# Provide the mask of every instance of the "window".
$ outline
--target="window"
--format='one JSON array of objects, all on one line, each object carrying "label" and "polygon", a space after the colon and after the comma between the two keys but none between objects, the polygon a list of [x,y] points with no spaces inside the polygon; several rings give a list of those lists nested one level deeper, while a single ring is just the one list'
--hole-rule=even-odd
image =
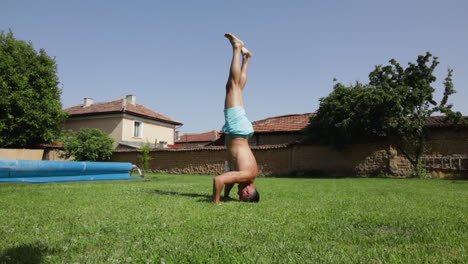
[{"label": "window", "polygon": [[134,121],[133,136],[134,137],[142,138],[140,137],[142,137],[143,123],[139,121]]}]

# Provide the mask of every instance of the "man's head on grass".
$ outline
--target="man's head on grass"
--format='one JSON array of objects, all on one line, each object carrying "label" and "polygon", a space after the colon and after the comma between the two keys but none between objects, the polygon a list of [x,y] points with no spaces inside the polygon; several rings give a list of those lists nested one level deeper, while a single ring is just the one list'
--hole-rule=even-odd
[{"label": "man's head on grass", "polygon": [[259,192],[258,192],[253,184],[239,184],[238,187],[238,192],[239,198],[241,201],[248,202],[259,202],[260,198]]}]

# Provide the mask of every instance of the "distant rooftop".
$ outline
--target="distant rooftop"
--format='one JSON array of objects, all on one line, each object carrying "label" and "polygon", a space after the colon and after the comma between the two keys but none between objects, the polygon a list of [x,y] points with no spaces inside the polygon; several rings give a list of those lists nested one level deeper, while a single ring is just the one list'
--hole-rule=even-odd
[{"label": "distant rooftop", "polygon": [[456,124],[448,120],[446,116],[430,116],[426,121],[426,126],[435,128],[452,127],[464,127],[468,126],[468,124],[463,124],[462,122],[456,123]]},{"label": "distant rooftop", "polygon": [[69,113],[70,117],[93,116],[107,114],[126,113],[159,121],[175,125],[183,125],[181,123],[157,112],[143,105],[136,103],[136,98],[134,95],[130,95],[123,98],[120,98],[112,101],[106,102],[94,103],[91,98],[85,98],[83,104],[78,105],[74,106],[64,109],[64,111]]},{"label": "distant rooftop", "polygon": [[220,131],[214,130],[208,132],[195,134],[186,134],[179,137],[181,138],[175,142],[177,143],[186,143],[205,142],[212,142],[216,140],[220,137]]},{"label": "distant rooftop", "polygon": [[279,116],[272,117],[265,119],[252,122],[253,127],[255,132],[286,132],[299,131],[305,128],[309,124],[309,120],[311,113],[307,113],[303,114],[294,114]]},{"label": "distant rooftop", "polygon": [[[255,132],[289,132],[300,131],[304,129],[310,122],[310,117],[313,113],[306,113],[304,114],[294,114],[279,116],[272,117],[265,119],[252,122]],[[460,126],[467,126],[468,124],[462,124],[461,122],[457,124],[447,121],[447,116],[430,116],[426,122],[426,126],[436,128]]]}]

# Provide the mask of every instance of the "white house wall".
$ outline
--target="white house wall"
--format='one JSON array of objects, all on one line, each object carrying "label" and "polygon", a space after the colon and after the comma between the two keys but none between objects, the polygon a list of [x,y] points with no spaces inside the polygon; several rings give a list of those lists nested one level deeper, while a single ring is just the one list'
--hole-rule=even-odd
[{"label": "white house wall", "polygon": [[[127,141],[141,142],[146,143],[146,142],[151,143],[159,142],[164,141],[170,144],[174,144],[174,137],[175,127],[170,125],[149,120],[135,117],[135,118],[127,115],[123,120],[122,140]],[[141,137],[133,137],[134,127],[134,121],[138,121],[143,124]]]},{"label": "white house wall", "polygon": [[77,131],[81,128],[97,128],[101,130],[107,134],[114,139],[116,145],[120,141],[122,137],[123,127],[122,117],[103,117],[101,118],[89,118],[69,119],[66,121],[64,126],[65,130],[73,130]]}]

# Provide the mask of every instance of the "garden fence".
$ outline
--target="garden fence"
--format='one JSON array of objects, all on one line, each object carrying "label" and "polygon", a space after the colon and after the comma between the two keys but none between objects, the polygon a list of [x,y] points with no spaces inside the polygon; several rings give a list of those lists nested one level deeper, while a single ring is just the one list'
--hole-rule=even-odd
[{"label": "garden fence", "polygon": [[422,160],[423,163],[425,168],[431,169],[462,171],[468,171],[468,156],[425,156]]}]

